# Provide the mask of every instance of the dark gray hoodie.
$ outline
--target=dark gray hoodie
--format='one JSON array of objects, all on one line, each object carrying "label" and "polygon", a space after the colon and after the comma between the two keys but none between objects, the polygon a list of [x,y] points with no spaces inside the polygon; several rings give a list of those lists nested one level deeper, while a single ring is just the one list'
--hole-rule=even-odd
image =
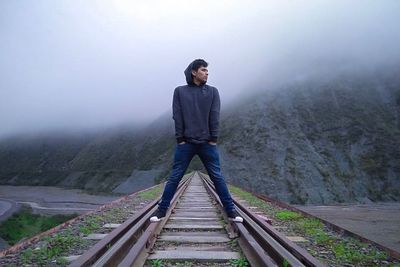
[{"label": "dark gray hoodie", "polygon": [[193,62],[184,71],[186,78],[187,85],[179,86],[175,89],[173,99],[173,118],[175,122],[175,135],[178,143],[184,141],[196,144],[205,143],[209,141],[217,142],[219,130],[220,98],[217,88],[204,84],[199,86],[194,83],[191,73]]}]

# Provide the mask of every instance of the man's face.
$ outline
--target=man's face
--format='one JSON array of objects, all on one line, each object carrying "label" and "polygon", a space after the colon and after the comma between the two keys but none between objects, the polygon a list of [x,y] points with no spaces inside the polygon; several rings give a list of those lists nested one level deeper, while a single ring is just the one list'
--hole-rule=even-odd
[{"label": "man's face", "polygon": [[192,70],[193,79],[199,81],[201,83],[206,83],[208,78],[208,69],[205,67],[201,66],[197,71]]}]

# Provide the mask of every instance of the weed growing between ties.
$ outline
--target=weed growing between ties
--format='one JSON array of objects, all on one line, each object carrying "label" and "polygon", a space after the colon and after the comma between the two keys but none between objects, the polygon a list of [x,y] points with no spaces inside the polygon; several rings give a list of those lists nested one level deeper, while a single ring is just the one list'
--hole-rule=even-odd
[{"label": "weed growing between ties", "polygon": [[249,264],[246,258],[247,257],[242,256],[241,258],[237,259],[233,259],[229,261],[230,263],[231,264],[236,267],[244,267],[249,266]]},{"label": "weed growing between ties", "polygon": [[288,261],[286,260],[288,259],[284,259],[282,265],[282,267],[290,267],[290,265]]},{"label": "weed growing between ties", "polygon": [[154,259],[156,260],[151,260],[150,263],[152,267],[161,267],[162,265],[162,260],[160,259]]},{"label": "weed growing between ties", "polygon": [[44,216],[32,213],[32,209],[27,207],[23,207],[20,211],[9,218],[0,225],[0,237],[7,241],[9,245],[14,245],[23,238],[29,238],[39,233],[43,232],[56,226],[64,222],[77,216],[77,214],[69,215],[64,215]]},{"label": "weed growing between ties", "polygon": [[299,243],[298,245],[305,247],[310,254],[316,257],[323,262],[333,266],[355,265],[358,266],[382,266],[382,262],[386,266],[390,266],[390,259],[388,255],[374,246],[360,241],[357,239],[341,235],[329,230],[318,218],[308,218],[297,212],[281,208],[257,198],[250,193],[243,191],[237,187],[229,185],[229,189],[233,195],[245,200],[250,206],[256,206],[265,212],[274,221],[274,225],[279,225],[287,227],[287,233],[293,234],[305,237],[309,242],[303,244]]},{"label": "weed growing between ties", "polygon": [[235,239],[230,239],[232,240],[228,241],[228,246],[232,249],[237,248],[238,246],[238,242],[237,238],[233,238]]},{"label": "weed growing between ties", "polygon": [[83,225],[79,227],[79,232],[85,235],[88,235],[92,233],[101,228],[101,223],[103,222],[104,218],[101,218],[103,217],[96,215],[98,216],[88,216],[84,218]]},{"label": "weed growing between ties", "polygon": [[45,237],[41,239],[38,246],[33,249],[31,248],[25,249],[21,254],[21,258],[24,265],[44,266],[48,266],[52,262],[56,261],[58,265],[66,265],[66,260],[61,256],[65,253],[68,252],[71,247],[81,244],[83,245],[87,241],[78,236],[73,235],[71,229],[67,229],[62,233],[58,233],[51,236]]}]

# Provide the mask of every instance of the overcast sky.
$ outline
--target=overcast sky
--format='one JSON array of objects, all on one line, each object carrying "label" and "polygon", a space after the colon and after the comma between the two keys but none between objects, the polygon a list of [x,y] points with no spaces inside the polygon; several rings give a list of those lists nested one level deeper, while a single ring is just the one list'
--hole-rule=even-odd
[{"label": "overcast sky", "polygon": [[48,129],[84,129],[125,123],[148,122],[171,109],[172,94],[175,87],[185,83],[183,71],[194,58],[203,58],[209,62],[209,83],[219,89],[223,105],[234,99],[239,93],[250,92],[255,89],[266,89],[274,83],[285,82],[332,66],[375,66],[400,59],[400,1],[337,1],[187,1],[111,1],[62,1],[0,0],[0,137],[14,133],[42,131]]}]

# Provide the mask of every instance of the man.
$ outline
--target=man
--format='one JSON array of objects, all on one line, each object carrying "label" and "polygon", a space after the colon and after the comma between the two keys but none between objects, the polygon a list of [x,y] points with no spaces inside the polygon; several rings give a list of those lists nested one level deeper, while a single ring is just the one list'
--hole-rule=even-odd
[{"label": "man", "polygon": [[207,62],[202,59],[196,59],[188,66],[184,72],[186,77],[187,85],[177,87],[174,92],[173,99],[173,118],[175,122],[175,134],[177,142],[174,158],[172,173],[168,179],[160,202],[157,209],[151,217],[150,221],[155,222],[159,221],[164,217],[180,181],[193,157],[197,154],[200,158],[214,184],[219,197],[230,220],[238,222],[242,222],[243,218],[238,215],[220,169],[219,153],[217,147],[217,142],[219,130],[220,99],[217,88],[206,84],[208,76]]}]

